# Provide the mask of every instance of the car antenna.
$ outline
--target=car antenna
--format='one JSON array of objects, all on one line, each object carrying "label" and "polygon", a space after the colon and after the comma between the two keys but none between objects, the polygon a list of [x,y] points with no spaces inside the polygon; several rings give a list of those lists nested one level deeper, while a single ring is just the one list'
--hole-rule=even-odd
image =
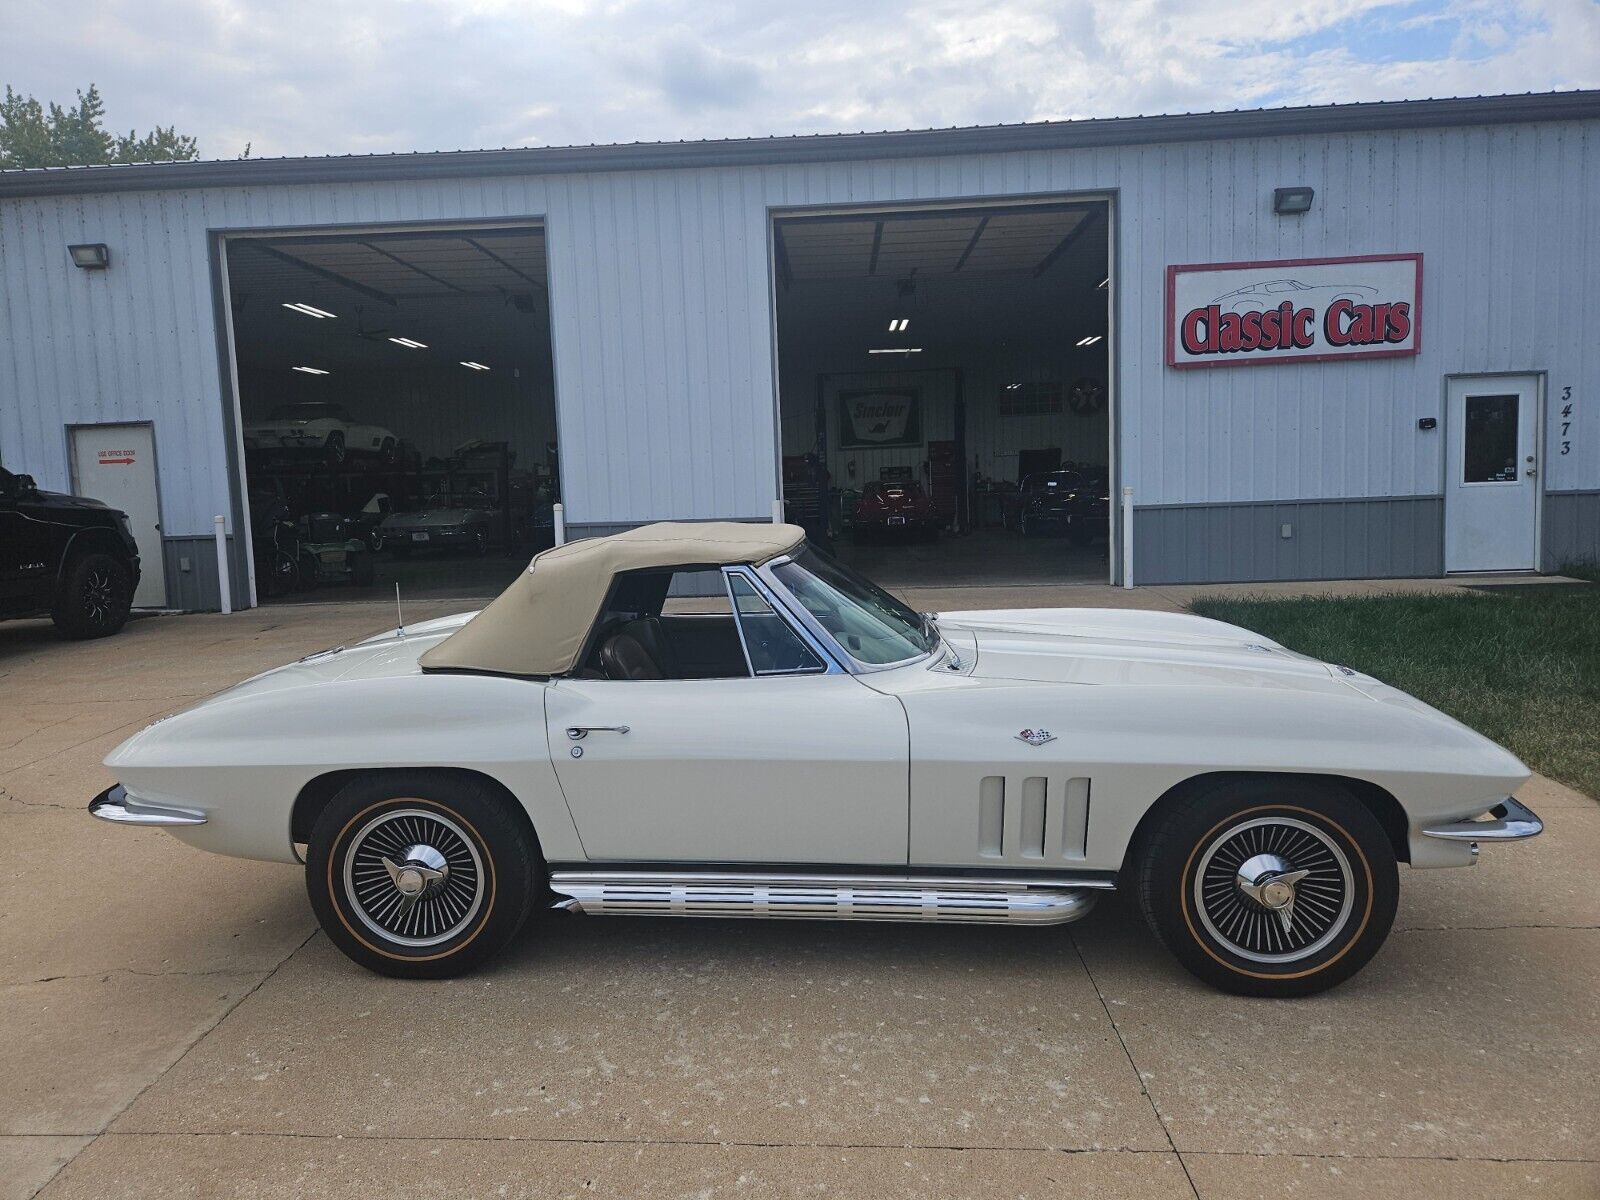
[{"label": "car antenna", "polygon": [[395,587],[395,591],[397,618],[397,622],[396,635],[403,638],[405,634],[401,604],[400,589],[400,584],[396,580]]}]

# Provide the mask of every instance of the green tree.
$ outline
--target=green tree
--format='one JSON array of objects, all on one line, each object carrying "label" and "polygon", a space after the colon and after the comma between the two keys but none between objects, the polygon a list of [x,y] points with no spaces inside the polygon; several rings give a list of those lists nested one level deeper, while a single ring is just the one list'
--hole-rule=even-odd
[{"label": "green tree", "polygon": [[131,130],[125,135],[112,134],[103,129],[104,103],[95,84],[86,91],[77,91],[77,105],[65,108],[51,101],[46,107],[33,97],[22,95],[7,84],[0,106],[0,169],[189,160],[199,156],[195,138],[178,134],[174,126],[158,127],[143,135]]}]

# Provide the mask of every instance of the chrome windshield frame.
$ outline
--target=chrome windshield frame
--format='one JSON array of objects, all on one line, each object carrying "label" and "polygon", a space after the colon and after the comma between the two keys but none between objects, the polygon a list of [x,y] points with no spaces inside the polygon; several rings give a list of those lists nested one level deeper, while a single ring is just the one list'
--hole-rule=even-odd
[{"label": "chrome windshield frame", "polygon": [[[759,568],[742,565],[725,565],[722,570],[730,611],[751,678],[767,678],[845,674],[852,673],[848,665],[852,660],[841,656],[831,639],[819,638],[809,624],[803,622],[784,600],[789,598],[786,592],[780,593],[774,581],[763,577]],[[824,670],[763,671],[758,673],[753,667],[732,581],[735,575],[746,580],[773,611],[818,658]]]},{"label": "chrome windshield frame", "polygon": [[896,669],[933,660],[945,645],[944,638],[933,625],[938,642],[932,649],[903,659],[885,663],[868,663],[854,657],[822,626],[772,571],[777,567],[796,563],[793,554],[783,554],[763,562],[755,571],[772,595],[775,608],[786,615],[792,624],[801,626],[809,642],[826,647],[829,660],[838,662],[848,674],[867,674]]}]

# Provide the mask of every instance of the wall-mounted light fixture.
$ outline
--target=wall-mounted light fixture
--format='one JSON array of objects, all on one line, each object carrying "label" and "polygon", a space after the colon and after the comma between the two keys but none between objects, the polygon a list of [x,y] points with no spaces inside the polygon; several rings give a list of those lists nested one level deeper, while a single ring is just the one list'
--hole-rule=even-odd
[{"label": "wall-mounted light fixture", "polygon": [[96,270],[108,268],[109,262],[109,247],[103,243],[69,245],[69,254],[74,265],[82,269]]},{"label": "wall-mounted light fixture", "polygon": [[1299,215],[1305,213],[1311,209],[1314,197],[1314,189],[1308,186],[1297,186],[1275,188],[1273,196],[1273,211],[1279,215]]}]

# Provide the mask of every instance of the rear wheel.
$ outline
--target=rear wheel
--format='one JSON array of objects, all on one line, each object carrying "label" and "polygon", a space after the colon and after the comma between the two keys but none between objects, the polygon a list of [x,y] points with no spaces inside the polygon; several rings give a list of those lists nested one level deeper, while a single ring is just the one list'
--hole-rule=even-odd
[{"label": "rear wheel", "polygon": [[98,551],[78,555],[68,564],[52,615],[58,630],[70,639],[87,639],[107,636],[118,632],[126,622],[130,610],[133,590],[131,573],[125,565],[110,555]]},{"label": "rear wheel", "polygon": [[1174,808],[1147,839],[1138,863],[1138,897],[1150,927],[1189,971],[1225,991],[1254,996],[1289,997],[1318,993],[1350,977],[1371,959],[1388,935],[1398,901],[1398,873],[1392,845],[1375,816],[1349,792],[1328,780],[1281,778],[1222,783]]},{"label": "rear wheel", "polygon": [[529,831],[498,795],[480,783],[440,772],[420,771],[355,780],[335,795],[315,823],[307,855],[307,888],[313,908],[328,938],[356,963],[382,974],[412,978],[443,978],[469,971],[502,949],[523,926],[542,881],[542,867]]},{"label": "rear wheel", "polygon": [[337,467],[344,463],[346,456],[346,444],[343,432],[335,431],[329,434],[325,442],[324,453],[327,463],[331,466]]}]

